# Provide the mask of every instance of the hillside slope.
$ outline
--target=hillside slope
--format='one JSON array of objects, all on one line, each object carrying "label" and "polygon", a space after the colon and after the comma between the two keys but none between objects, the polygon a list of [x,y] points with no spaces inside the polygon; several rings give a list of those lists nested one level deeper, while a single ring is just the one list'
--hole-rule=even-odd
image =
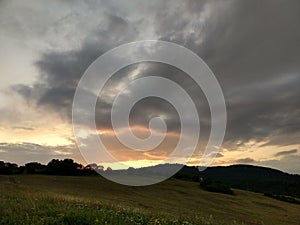
[{"label": "hillside slope", "polygon": [[20,175],[16,176],[0,176],[0,185],[1,197],[7,200],[1,200],[2,204],[6,201],[12,200],[11,193],[18,194],[34,200],[44,196],[48,199],[59,197],[63,199],[80,199],[95,204],[113,205],[115,207],[127,208],[153,214],[163,214],[170,218],[186,218],[190,221],[202,220],[215,221],[211,224],[243,224],[298,225],[300,220],[300,205],[292,204],[279,201],[266,197],[261,194],[244,191],[236,190],[233,196],[207,192],[200,189],[198,183],[173,179],[152,186],[142,187],[129,187],[116,184],[108,181],[100,177],[75,177],[55,176],[33,175]]}]

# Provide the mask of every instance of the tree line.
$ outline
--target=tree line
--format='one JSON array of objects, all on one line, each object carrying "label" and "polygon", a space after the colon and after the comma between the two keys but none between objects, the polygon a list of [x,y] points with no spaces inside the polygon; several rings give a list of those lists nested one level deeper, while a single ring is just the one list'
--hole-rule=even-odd
[{"label": "tree line", "polygon": [[[53,159],[46,165],[36,162],[32,162],[28,163],[23,166],[18,166],[17,164],[8,162],[0,161],[0,175],[25,174],[38,174],[59,175],[79,176],[82,175],[97,175],[96,171],[104,171],[105,169],[102,165],[92,164],[85,166],[78,163],[71,159],[65,159],[61,160],[57,159]],[[106,170],[112,170],[109,166]]]}]

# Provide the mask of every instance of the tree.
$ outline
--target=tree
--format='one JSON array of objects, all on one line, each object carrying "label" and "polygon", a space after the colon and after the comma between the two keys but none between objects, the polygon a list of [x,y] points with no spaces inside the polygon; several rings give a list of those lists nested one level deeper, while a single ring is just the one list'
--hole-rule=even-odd
[{"label": "tree", "polygon": [[11,163],[0,161],[0,174],[8,175],[11,174],[15,174],[19,173],[19,169],[17,164]]},{"label": "tree", "polygon": [[41,164],[41,163],[36,162],[33,162],[25,164],[25,173],[30,174],[41,174],[46,172],[46,166]]},{"label": "tree", "polygon": [[57,160],[59,159],[54,159],[50,161],[47,166],[47,172],[48,174],[65,175],[79,175],[83,172],[81,172],[84,168],[82,165],[75,162],[71,159]]}]

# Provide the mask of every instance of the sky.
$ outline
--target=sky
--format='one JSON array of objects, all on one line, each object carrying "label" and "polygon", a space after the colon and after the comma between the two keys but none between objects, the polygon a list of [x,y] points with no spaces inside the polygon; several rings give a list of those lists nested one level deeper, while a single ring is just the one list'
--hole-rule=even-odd
[{"label": "sky", "polygon": [[[77,147],[72,128],[72,104],[75,91],[79,81],[85,71],[93,61],[110,49],[129,42],[144,40],[158,40],[169,41],[186,47],[203,59],[214,73],[223,91],[227,110],[227,128],[223,143],[217,156],[212,165],[249,164],[266,166],[292,173],[300,173],[300,38],[300,2],[296,0],[200,0],[148,1],[110,0],[88,1],[0,0],[0,160],[22,164],[35,161],[47,164],[53,158],[71,158],[83,164],[86,163]],[[120,143],[116,138],[110,122],[110,109],[117,94],[127,85],[135,79],[155,74],[173,80],[182,86],[192,98],[198,110],[201,124],[201,135],[196,149],[188,164],[198,166],[210,132],[210,113],[207,101],[201,90],[190,77],[178,68],[155,62],[144,62],[131,65],[117,72],[105,86],[97,102],[96,113],[97,130],[111,154],[121,161],[133,167],[146,166],[164,159],[172,152],[180,136],[180,126],[178,113],[170,103],[157,98],[143,99],[135,105],[130,114],[130,124],[135,135],[143,139],[149,135],[148,123],[151,118],[159,116],[165,119],[168,129],[165,139],[162,144],[152,151],[140,152],[133,151]],[[97,163],[115,168],[113,164],[104,160]],[[172,96],[172,90],[166,88],[165,92]]]}]

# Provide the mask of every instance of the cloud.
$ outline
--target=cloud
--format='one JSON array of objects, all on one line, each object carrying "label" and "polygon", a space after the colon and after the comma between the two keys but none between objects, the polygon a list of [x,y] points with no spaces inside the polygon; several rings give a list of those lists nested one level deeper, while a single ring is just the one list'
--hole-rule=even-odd
[{"label": "cloud", "polygon": [[298,155],[285,155],[284,157],[279,160],[276,159],[272,160],[261,161],[260,164],[265,166],[274,168],[278,168],[283,171],[295,174],[300,174],[299,161],[300,163],[300,156]]},{"label": "cloud", "polygon": [[12,129],[23,130],[28,131],[32,131],[35,129],[31,127],[26,127],[16,126],[11,128],[14,128]]},{"label": "cloud", "polygon": [[12,161],[16,162],[20,164],[24,164],[28,162],[37,161],[44,163],[48,163],[51,159],[56,158],[62,159],[63,158],[74,158],[78,160],[78,161],[82,161],[76,150],[76,147],[72,145],[64,146],[52,146],[42,145],[31,143],[7,143],[3,142],[5,143],[0,143],[0,158],[5,161]]},{"label": "cloud", "polygon": [[[298,11],[299,2],[293,1],[283,5],[281,1],[211,1],[206,3],[190,1],[186,4],[193,5],[192,9],[197,9],[198,21],[193,17],[181,17],[185,22],[181,22],[182,27],[174,29],[171,36],[168,27],[178,23],[172,23],[178,16],[178,11],[171,11],[167,16],[163,14],[157,19],[160,26],[158,32],[162,39],[174,41],[196,51],[208,64],[212,69],[222,85],[226,100],[228,111],[228,125],[226,141],[234,141],[240,139],[246,142],[250,139],[261,139],[270,138],[276,132],[280,133],[282,138],[278,141],[282,144],[292,143],[287,134],[299,133],[299,105],[300,92],[298,86],[300,81],[299,70],[299,62],[300,54],[297,50],[300,46],[299,42],[300,32],[293,31],[300,18]],[[206,14],[205,26],[201,25],[201,14]],[[197,35],[189,35],[194,31]],[[266,6],[262,9],[261,4]],[[186,7],[192,11],[191,7]],[[200,38],[202,43],[198,42]],[[269,140],[272,142],[277,140]]]},{"label": "cloud", "polygon": [[[300,56],[298,49],[300,33],[293,25],[298,23],[299,15],[296,10],[299,1],[291,1],[283,7],[281,1],[262,1],[266,7],[258,7],[258,1],[226,1],[207,1],[202,2],[188,1],[184,3],[184,8],[171,7],[167,14],[160,11],[160,4],[156,3],[152,7],[156,8],[153,16],[148,18],[155,18],[154,28],[156,35],[165,40],[171,40],[190,48],[204,58],[215,73],[221,84],[225,94],[228,112],[228,128],[225,142],[235,143],[238,139],[246,142],[252,139],[262,140],[268,138],[271,143],[275,132],[281,137],[280,141],[282,145],[291,144],[292,140],[284,138],[290,133],[299,133],[299,118],[300,113],[297,106],[300,95],[298,84],[300,80],[299,73],[300,69],[298,60]],[[107,50],[122,43],[134,40],[134,31],[137,36],[141,28],[139,24],[129,19],[129,11],[125,17],[111,13],[103,15],[103,26],[94,30],[83,42],[79,49],[67,51],[46,51],[36,63],[41,75],[39,82],[44,84],[43,94],[38,87],[40,94],[38,101],[39,105],[47,105],[59,111],[65,111],[69,115],[75,88],[81,76],[90,63]],[[160,72],[182,85],[186,84],[187,89],[193,92],[193,86],[187,77],[171,68],[166,68],[152,63],[147,65],[137,77],[145,76]],[[117,77],[105,91],[115,94],[118,83],[128,84],[130,73],[137,68],[133,66],[119,73]],[[159,107],[153,107],[153,100],[152,103],[142,104],[135,114],[135,123],[142,122],[145,126],[145,117],[139,120],[139,115],[146,115],[150,112],[157,112],[166,107],[158,103]],[[171,126],[178,127],[176,115],[172,111],[169,115],[174,115],[174,119],[168,124]],[[110,102],[104,102],[101,106],[102,111],[109,111]],[[203,120],[209,121],[209,112],[206,108],[205,114],[201,115]],[[98,114],[101,122],[109,120],[109,116]],[[203,97],[195,101],[202,107]],[[200,94],[192,93],[195,99]],[[138,16],[142,19],[142,15],[134,14]],[[172,4],[166,1],[165,5]],[[249,14],[249,9],[254,13]],[[196,34],[192,35],[193,29]]]},{"label": "cloud", "polygon": [[220,153],[217,153],[216,156],[216,158],[220,158],[224,157],[224,155]]},{"label": "cloud", "polygon": [[[237,145],[243,145],[251,140],[264,141],[265,145],[285,146],[299,143],[300,125],[300,91],[299,87],[300,79],[300,30],[298,29],[300,18],[299,10],[300,2],[296,0],[285,2],[278,0],[251,1],[235,0],[222,1],[218,0],[208,1],[187,0],[189,1],[159,1],[135,3],[129,1],[119,2],[111,1],[72,3],[72,10],[65,14],[60,10],[50,17],[44,18],[41,22],[23,19],[25,24],[22,30],[17,18],[12,18],[5,27],[5,34],[15,34],[21,31],[23,38],[36,40],[39,34],[48,33],[41,39],[48,43],[34,64],[39,73],[38,81],[31,85],[14,86],[16,91],[28,100],[37,102],[37,107],[47,107],[70,120],[72,102],[76,86],[83,73],[94,60],[108,50],[121,44],[131,41],[156,38],[171,41],[185,46],[203,58],[214,72],[224,92],[228,113],[228,125],[224,144],[227,149],[235,149]],[[120,71],[110,80],[102,94],[104,98],[98,101],[96,121],[106,129],[110,128],[110,108],[114,97],[119,90],[136,78],[155,74],[169,78],[186,88],[198,107],[202,124],[201,131],[205,138],[209,134],[210,118],[209,108],[201,90],[182,72],[170,67],[156,63],[143,63],[130,66]],[[131,115],[132,123],[137,126],[147,127],[149,119],[154,115],[165,115],[169,129],[178,133],[180,124],[176,111],[166,102],[150,98],[137,104]],[[43,28],[48,25],[52,28],[46,33]],[[253,162],[249,157],[240,162]],[[63,3],[62,9],[68,8],[68,3]],[[25,14],[21,14],[21,18],[28,18]],[[172,90],[165,91],[173,95]],[[38,3],[37,8],[43,7]],[[76,41],[72,37],[79,37]],[[54,37],[57,32],[59,37]],[[34,14],[38,10],[32,10]]]},{"label": "cloud", "polygon": [[298,151],[298,149],[291,149],[293,150],[283,151],[277,152],[274,156],[278,157],[279,156],[283,156],[292,154],[296,154]]},{"label": "cloud", "polygon": [[236,160],[235,163],[239,163],[246,164],[257,162],[253,159],[248,157],[246,158],[244,158]]},{"label": "cloud", "polygon": [[[273,169],[278,169],[282,171],[291,173],[296,174],[300,174],[299,164],[300,158],[300,156],[295,154],[296,153],[297,153],[296,149],[292,149],[294,150],[286,151],[282,151],[283,154],[280,154],[281,158],[279,159],[259,160],[254,159],[249,157],[236,160],[232,163],[237,164],[249,164],[261,166],[275,168]],[[278,156],[277,154],[274,156]],[[277,152],[280,153],[282,152]]]}]

